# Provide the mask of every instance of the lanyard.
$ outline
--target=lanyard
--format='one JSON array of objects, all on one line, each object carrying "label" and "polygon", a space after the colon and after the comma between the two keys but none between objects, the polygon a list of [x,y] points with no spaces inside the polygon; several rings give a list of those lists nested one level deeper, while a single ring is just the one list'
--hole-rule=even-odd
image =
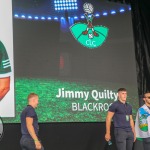
[{"label": "lanyard", "polygon": [[130,119],[129,114],[128,116],[127,111],[128,107],[126,106],[128,106],[126,102],[124,106],[125,107],[126,119],[126,121],[129,121]]},{"label": "lanyard", "polygon": [[128,111],[127,103],[124,104],[125,109],[125,113],[127,116],[127,109]]}]

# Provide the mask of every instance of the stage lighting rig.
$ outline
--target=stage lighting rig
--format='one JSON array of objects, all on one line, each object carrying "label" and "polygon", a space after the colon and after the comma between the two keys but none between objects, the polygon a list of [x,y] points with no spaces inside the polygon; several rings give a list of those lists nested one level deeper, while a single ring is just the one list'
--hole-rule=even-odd
[{"label": "stage lighting rig", "polygon": [[78,9],[78,5],[77,1],[79,0],[54,0],[54,7],[56,11],[62,11],[67,10],[68,11],[73,10],[77,10]]}]

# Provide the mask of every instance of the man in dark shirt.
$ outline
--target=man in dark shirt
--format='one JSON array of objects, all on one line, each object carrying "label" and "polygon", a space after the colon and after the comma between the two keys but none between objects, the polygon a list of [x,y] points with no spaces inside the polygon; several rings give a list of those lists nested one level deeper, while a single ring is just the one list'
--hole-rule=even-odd
[{"label": "man in dark shirt", "polygon": [[116,101],[110,106],[106,119],[106,132],[105,137],[106,141],[112,140],[111,139],[110,129],[111,125],[111,121],[113,118],[114,128],[114,132],[115,136],[116,144],[118,150],[132,150],[133,144],[133,143],[135,140],[136,139],[134,127],[134,122],[132,116],[132,109],[131,105],[129,105],[126,101],[127,95],[127,91],[125,88],[121,88],[119,89],[118,90],[118,101]]},{"label": "man in dark shirt", "polygon": [[20,117],[21,117],[21,130],[22,136],[20,142],[20,143],[22,150],[44,150],[44,149],[40,141],[39,142],[38,133],[39,129],[38,120],[37,113],[36,115],[35,108],[37,107],[38,103],[38,95],[34,93],[30,93],[32,94],[29,94],[28,99],[28,103],[27,107],[23,110]]}]

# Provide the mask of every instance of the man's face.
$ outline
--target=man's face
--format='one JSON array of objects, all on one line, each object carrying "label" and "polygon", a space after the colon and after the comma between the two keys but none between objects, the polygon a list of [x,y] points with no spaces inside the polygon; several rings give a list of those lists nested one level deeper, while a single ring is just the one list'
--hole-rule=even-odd
[{"label": "man's face", "polygon": [[124,102],[126,101],[127,97],[127,91],[119,91],[118,94],[119,101],[120,100]]},{"label": "man's face", "polygon": [[34,104],[35,109],[38,105],[38,100],[39,100],[38,96],[35,96],[33,100]]},{"label": "man's face", "polygon": [[150,106],[150,93],[146,93],[144,96],[143,100],[145,101],[145,104]]}]

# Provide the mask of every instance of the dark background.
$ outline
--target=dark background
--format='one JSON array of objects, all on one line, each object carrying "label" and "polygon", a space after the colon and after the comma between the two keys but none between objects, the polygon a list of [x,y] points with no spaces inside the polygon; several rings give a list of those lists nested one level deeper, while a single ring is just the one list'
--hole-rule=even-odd
[{"label": "dark background", "polygon": [[[103,150],[103,147],[105,143],[104,141],[105,127],[105,123],[72,123],[74,124],[68,123],[59,124],[61,123],[57,124],[40,124],[40,134],[43,139],[42,140],[44,145],[47,150],[56,150],[60,149],[67,150],[74,150],[74,148],[80,150]],[[149,20],[149,12],[150,6],[148,1],[146,0],[136,0],[132,1],[132,6],[133,10],[132,14],[134,25],[135,44],[136,50],[135,48],[136,53],[137,73],[138,79],[139,95],[141,95],[146,91],[150,90],[149,81],[149,77],[150,71],[149,66],[150,54],[149,47],[150,43],[149,39],[150,35],[149,28],[150,27]],[[4,130],[4,136],[0,144],[0,149],[5,150],[18,150],[20,149],[19,145],[20,133],[20,124],[4,124],[5,129]],[[115,148],[112,149],[116,150]],[[72,136],[75,135],[77,136]],[[92,138],[87,138],[90,137]]]},{"label": "dark background", "polygon": [[[60,150],[58,149],[65,150],[103,150],[105,146],[106,143],[104,139],[105,131],[105,123],[49,123],[45,124],[40,124],[40,137],[44,146],[45,150]],[[21,137],[20,128],[20,124],[5,124],[4,127],[4,136],[1,142],[0,143],[0,149],[3,150],[21,150],[19,143],[19,141]],[[112,143],[113,141],[112,149],[116,150],[115,145],[114,139],[112,133]]]}]

